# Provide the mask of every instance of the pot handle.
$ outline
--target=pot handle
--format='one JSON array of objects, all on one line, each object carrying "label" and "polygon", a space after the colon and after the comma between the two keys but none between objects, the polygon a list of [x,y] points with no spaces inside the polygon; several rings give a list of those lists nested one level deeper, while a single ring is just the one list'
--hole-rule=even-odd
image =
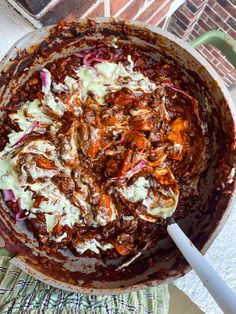
[{"label": "pot handle", "polygon": [[13,254],[6,249],[5,246],[5,242],[1,236],[0,234],[0,259],[2,255],[3,256],[7,256],[12,257],[16,254]]},{"label": "pot handle", "polygon": [[16,255],[10,252],[4,248],[0,248],[0,257],[3,256],[13,257]]},{"label": "pot handle", "polygon": [[232,65],[236,68],[236,41],[231,37],[227,34],[221,31],[217,30],[212,30],[207,32],[201,36],[200,37],[188,42],[193,48],[197,48],[201,45],[208,44],[212,45],[219,49],[227,58]]}]

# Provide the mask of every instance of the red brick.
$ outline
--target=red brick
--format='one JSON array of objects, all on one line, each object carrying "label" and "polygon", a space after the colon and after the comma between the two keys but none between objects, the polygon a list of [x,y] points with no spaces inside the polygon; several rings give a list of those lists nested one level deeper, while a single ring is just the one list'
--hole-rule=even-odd
[{"label": "red brick", "polygon": [[191,33],[188,38],[188,40],[193,40],[194,38],[194,37]]},{"label": "red brick", "polygon": [[[206,2],[206,0],[200,1],[196,0],[188,0],[186,1],[186,5],[190,10],[191,12],[196,13],[203,7]],[[201,5],[200,3],[201,2]]]},{"label": "red brick", "polygon": [[19,4],[29,12],[30,14],[35,15],[37,14],[45,8],[50,2],[50,0],[41,0],[37,1],[25,0],[17,0],[19,1],[15,1]]},{"label": "red brick", "polygon": [[194,29],[197,31],[199,31],[200,28],[198,24],[196,22],[196,26],[195,24]]},{"label": "red brick", "polygon": [[163,18],[155,25],[161,28],[163,27],[165,20],[165,18]]},{"label": "red brick", "polygon": [[187,1],[186,6],[187,4],[187,6],[190,10],[191,12],[195,13],[198,9],[191,1]]},{"label": "red brick", "polygon": [[208,0],[207,5],[208,5],[212,8],[216,2],[215,0]]},{"label": "red brick", "polygon": [[211,27],[207,24],[201,19],[199,19],[198,23],[201,28],[205,31],[207,31],[211,30]]},{"label": "red brick", "polygon": [[[187,29],[187,31],[185,31],[185,35],[186,33],[187,35],[191,33],[195,27],[195,21],[192,26]],[[197,34],[198,32],[198,30],[196,29]]]},{"label": "red brick", "polygon": [[233,81],[233,80],[236,81],[236,73],[235,69],[232,73],[231,71],[227,76]]},{"label": "red brick", "polygon": [[198,7],[198,8],[203,6],[207,1],[205,0],[193,0],[190,2],[194,3],[195,6]]},{"label": "red brick", "polygon": [[177,10],[175,14],[177,15],[177,13],[181,11],[182,12],[184,16],[190,20],[193,18],[194,18],[195,14],[194,14],[190,11],[186,5],[184,5],[178,10]]},{"label": "red brick", "polygon": [[218,50],[214,49],[212,52],[212,55],[216,58],[218,59],[222,57],[221,56]]},{"label": "red brick", "polygon": [[227,87],[231,86],[232,84],[231,80],[226,77],[223,78],[225,85],[226,83]]},{"label": "red brick", "polygon": [[213,45],[207,44],[203,46],[205,46],[206,47],[210,54],[211,53],[212,55],[212,53],[215,49],[215,47]]},{"label": "red brick", "polygon": [[184,12],[183,12],[180,10],[175,13],[177,14],[175,14],[178,19],[186,25],[188,25],[192,23],[193,21],[194,19],[195,21],[195,17],[193,14],[191,18],[187,17]]},{"label": "red brick", "polygon": [[219,66],[215,66],[211,61],[210,63],[212,66],[221,77],[224,77],[225,75],[225,73],[221,71],[218,67]]},{"label": "red brick", "polygon": [[199,49],[202,53],[208,53],[208,51],[206,47],[204,46],[200,46]]},{"label": "red brick", "polygon": [[212,61],[213,57],[211,53],[206,49],[205,48],[203,52],[202,50],[202,54],[206,57],[206,59],[210,61],[211,59]]},{"label": "red brick", "polygon": [[191,32],[194,37],[195,38],[199,37],[199,34],[194,28],[192,32]]},{"label": "red brick", "polygon": [[155,0],[146,10],[137,17],[137,19],[143,21],[147,21],[158,8],[162,6],[165,2],[169,2],[169,0]]},{"label": "red brick", "polygon": [[235,5],[233,5],[227,0],[216,0],[231,16],[236,17],[236,9]]},{"label": "red brick", "polygon": [[[197,20],[195,20],[192,22],[193,23],[188,26],[188,31],[187,29],[188,32],[193,30],[194,28],[196,32],[197,30],[197,33],[200,29],[200,27],[197,22],[198,22],[198,18]],[[198,28],[195,28],[196,25],[198,25]]]},{"label": "red brick", "polygon": [[215,48],[211,45],[205,45],[209,52],[211,53],[214,49]]},{"label": "red brick", "polygon": [[129,0],[110,0],[110,10],[111,16],[114,16],[128,1]]},{"label": "red brick", "polygon": [[226,31],[230,28],[229,27],[218,14],[217,14],[207,5],[205,9],[205,11],[215,22],[216,23],[221,27],[219,28],[221,28]]},{"label": "red brick", "polygon": [[202,11],[197,12],[199,13],[193,14],[187,7],[182,10],[181,9],[181,14],[179,14],[180,10],[176,10],[178,11],[174,14],[179,18],[184,20],[185,21],[186,19],[186,23],[191,24],[192,22],[197,20],[202,13]]},{"label": "red brick", "polygon": [[205,11],[203,11],[200,17],[203,21],[204,20],[208,18],[208,16]]},{"label": "red brick", "polygon": [[165,6],[160,10],[157,10],[156,14],[148,21],[148,23],[156,25],[157,23],[161,21],[161,19],[165,16],[168,11],[171,4],[170,2],[167,2]]},{"label": "red brick", "polygon": [[205,21],[206,24],[209,25],[211,29],[218,30],[219,28],[219,27],[209,16]]},{"label": "red brick", "polygon": [[104,16],[104,3],[100,3],[93,11],[89,13],[86,17],[97,17]]},{"label": "red brick", "polygon": [[227,76],[232,80],[236,80],[236,71],[235,70],[233,71],[228,73]]},{"label": "red brick", "polygon": [[51,25],[57,23],[59,20],[67,18],[68,19],[75,19],[80,17],[96,2],[93,0],[72,0],[68,1],[60,1],[51,9],[45,12],[46,13],[39,18],[40,22],[44,25]]},{"label": "red brick", "polygon": [[228,79],[231,83],[232,78],[230,77],[228,76],[230,75],[225,75],[223,79],[228,81]]},{"label": "red brick", "polygon": [[227,61],[222,61],[223,66],[228,70],[226,71],[233,71],[234,69],[233,65],[230,65],[232,64]]},{"label": "red brick", "polygon": [[[200,36],[206,32],[207,31],[204,31],[202,27],[201,27],[199,23],[196,23],[195,26],[197,24],[199,27],[198,31],[197,31],[199,35],[197,36]],[[195,28],[194,29],[195,31]]]},{"label": "red brick", "polygon": [[233,84],[233,82],[234,84],[236,80],[235,77],[232,77],[228,75],[223,79],[228,83],[229,86]]},{"label": "red brick", "polygon": [[229,74],[228,73],[228,71],[221,63],[220,61],[219,64],[218,63],[217,68],[219,68],[224,74],[225,75]]},{"label": "red brick", "polygon": [[[197,7],[197,10],[192,14],[196,15],[200,13],[204,10],[205,5],[207,2],[208,1],[204,1],[204,5],[203,5],[199,7]],[[194,0],[191,2],[193,3],[196,1]]]},{"label": "red brick", "polygon": [[185,33],[178,25],[176,26],[175,26],[173,30],[171,31],[179,37],[182,38],[185,34]]},{"label": "red brick", "polygon": [[233,28],[236,32],[236,20],[230,16],[227,20],[227,22],[226,20],[227,24],[229,24],[231,28]]},{"label": "red brick", "polygon": [[185,35],[187,35],[187,36],[191,33],[193,33],[194,38],[201,36],[199,35],[199,31],[195,29],[195,27],[194,23],[195,23],[194,21],[193,25],[188,28],[186,32],[185,30]]},{"label": "red brick", "polygon": [[184,23],[182,20],[178,19],[177,18],[177,23],[181,28],[182,30],[187,31],[187,30],[190,25]]},{"label": "red brick", "polygon": [[227,75],[223,77],[223,81],[224,80],[226,84],[231,84],[231,79],[227,76],[229,75]]},{"label": "red brick", "polygon": [[189,20],[190,21],[191,21],[195,20],[199,18],[203,12],[202,13],[203,9],[203,8],[198,9],[197,11],[193,13],[188,7],[184,5],[184,6],[180,8],[182,9],[177,10],[175,14],[175,16],[178,16],[178,12],[182,12],[182,15],[179,17],[182,18],[182,16],[183,16]]},{"label": "red brick", "polygon": [[234,82],[236,82],[236,73],[235,72],[233,73],[228,75],[229,78]]},{"label": "red brick", "polygon": [[[130,19],[134,17],[138,12],[139,10],[143,5],[145,1],[146,0],[134,0],[136,1],[132,1],[130,5],[119,15],[119,18]],[[147,20],[142,20],[145,21]]]},{"label": "red brick", "polygon": [[229,29],[227,32],[232,38],[236,40],[236,31],[232,30],[234,29]]},{"label": "red brick", "polygon": [[217,53],[218,53],[221,58],[223,58],[226,62],[227,60],[225,56],[219,49],[214,47],[213,50]]},{"label": "red brick", "polygon": [[214,3],[212,7],[215,12],[219,15],[225,20],[226,20],[229,15],[229,13],[221,6],[214,0],[212,0]]},{"label": "red brick", "polygon": [[213,58],[212,60],[213,64],[217,66],[219,63],[219,61],[217,59]]},{"label": "red brick", "polygon": [[[196,0],[191,1],[187,1],[173,16],[172,19],[172,23],[170,27],[171,31],[174,32],[176,27],[181,28],[184,33],[179,31],[179,35],[181,34],[182,39],[183,38],[188,38],[193,28],[195,28],[196,23],[201,14],[207,0],[199,0],[200,2],[197,1],[198,5],[201,3],[205,4],[199,7],[194,7],[194,10],[191,11],[191,6],[193,2],[194,4]],[[195,29],[198,30],[199,26]]]},{"label": "red brick", "polygon": [[195,18],[201,15],[203,10],[203,8],[200,9],[195,12],[196,13],[191,12],[187,6],[183,6],[182,8],[181,6],[181,9],[177,10],[176,14],[179,10],[181,10],[186,17],[191,20],[192,19],[195,17]]}]

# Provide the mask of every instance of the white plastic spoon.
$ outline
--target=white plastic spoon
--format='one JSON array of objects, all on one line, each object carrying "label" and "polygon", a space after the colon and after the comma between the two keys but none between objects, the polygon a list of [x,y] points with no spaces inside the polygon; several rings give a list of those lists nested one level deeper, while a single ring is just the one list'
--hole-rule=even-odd
[{"label": "white plastic spoon", "polygon": [[173,240],[185,258],[194,270],[204,285],[208,290],[217,303],[224,313],[229,314],[236,314],[236,296],[217,273],[211,266],[203,256],[196,248],[189,239],[175,222],[167,224],[167,230],[170,236]]}]

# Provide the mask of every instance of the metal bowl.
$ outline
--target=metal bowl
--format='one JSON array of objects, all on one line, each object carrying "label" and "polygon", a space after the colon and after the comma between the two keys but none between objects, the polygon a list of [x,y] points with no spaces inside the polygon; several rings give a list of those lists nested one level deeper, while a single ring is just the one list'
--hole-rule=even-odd
[{"label": "metal bowl", "polygon": [[[156,57],[163,55],[168,63],[176,60],[185,73],[185,78],[194,82],[196,89],[193,93],[207,110],[213,156],[199,184],[199,198],[189,210],[189,214],[178,222],[185,232],[196,246],[204,253],[219,233],[229,215],[235,199],[234,189],[235,185],[234,170],[236,157],[235,150],[235,123],[236,111],[227,89],[221,79],[204,58],[187,43],[167,32],[156,27],[135,22],[131,23],[112,19],[99,18],[94,21],[84,20],[67,23],[58,31],[57,25],[36,30],[26,35],[13,46],[0,64],[1,71],[0,84],[0,98],[1,108],[6,105],[10,95],[14,90],[25,82],[34,71],[42,68],[45,64],[62,55],[69,55],[77,49],[76,45],[84,36],[102,39],[105,35],[118,37],[125,33],[122,40],[154,48]],[[41,281],[56,287],[71,291],[92,294],[114,294],[126,292],[169,282],[182,276],[188,272],[190,268],[180,252],[175,246],[169,237],[157,242],[157,246],[153,249],[147,251],[136,261],[122,271],[115,272],[115,267],[121,260],[110,260],[106,262],[93,258],[77,258],[68,250],[55,256],[39,250],[37,241],[27,229],[24,222],[15,222],[10,211],[1,200],[0,209],[0,233],[5,240],[7,249],[15,253],[12,263]],[[68,43],[66,49],[61,49],[61,41]]]}]

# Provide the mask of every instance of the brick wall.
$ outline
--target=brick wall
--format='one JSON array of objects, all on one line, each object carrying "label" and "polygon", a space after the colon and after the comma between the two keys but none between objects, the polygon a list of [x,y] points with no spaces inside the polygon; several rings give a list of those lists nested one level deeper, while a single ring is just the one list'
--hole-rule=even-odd
[{"label": "brick wall", "polygon": [[65,19],[82,18],[89,17],[104,16],[108,17],[112,16],[124,19],[134,19],[150,23],[156,25],[163,23],[165,16],[173,0],[94,0],[39,0],[35,1],[29,0],[9,0],[13,5],[15,3],[22,8],[32,17],[43,25],[49,25],[57,23],[58,20]]},{"label": "brick wall", "polygon": [[[169,26],[169,30],[182,38],[191,40],[196,38],[208,31],[213,29],[217,30],[218,29],[226,32],[236,40],[236,0],[187,0],[186,2],[174,15]],[[226,59],[219,50],[211,46],[207,45],[199,48],[199,51],[211,64],[224,80],[228,87],[231,87],[236,81],[236,70]]]},{"label": "brick wall", "polygon": [[[161,26],[170,7],[174,0],[39,0],[35,1],[31,0],[7,0],[14,4],[15,3],[26,11],[28,15],[43,25],[49,25],[57,23],[60,19],[69,19],[90,17],[103,16],[107,17],[112,16],[124,19],[134,19],[156,25]],[[221,29],[236,39],[236,0],[186,0],[186,2],[172,17],[169,30],[185,40],[194,39],[209,30],[214,29]],[[236,71],[220,52],[215,48],[208,46],[199,48],[200,53],[207,59],[223,78],[228,86],[232,85],[236,80]]]},{"label": "brick wall", "polygon": [[187,39],[188,37],[192,32],[194,28],[205,8],[207,1],[205,0],[197,0],[189,1],[187,0],[185,4],[178,10],[176,12],[173,16],[170,24],[169,29],[174,33],[180,37],[184,39]]}]

